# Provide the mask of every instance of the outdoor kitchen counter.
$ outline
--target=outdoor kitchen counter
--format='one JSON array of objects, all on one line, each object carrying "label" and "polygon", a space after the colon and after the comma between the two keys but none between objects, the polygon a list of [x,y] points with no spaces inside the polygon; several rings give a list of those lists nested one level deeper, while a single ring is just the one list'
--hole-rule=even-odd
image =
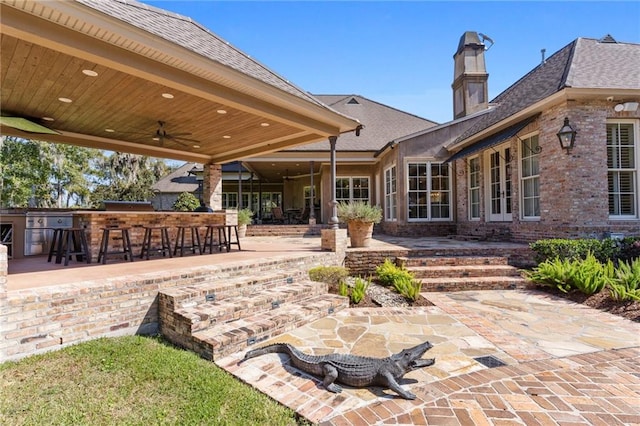
[{"label": "outdoor kitchen counter", "polygon": [[[111,227],[129,228],[130,237],[134,256],[138,256],[143,242],[145,226],[167,226],[172,244],[174,244],[178,226],[197,226],[201,228],[201,238],[204,238],[204,227],[208,225],[237,225],[237,210],[228,211],[200,212],[113,211],[73,211],[73,226],[85,228],[92,262],[97,260],[102,234],[102,228]],[[115,250],[110,244],[109,251]],[[116,242],[115,249],[119,249]]]}]

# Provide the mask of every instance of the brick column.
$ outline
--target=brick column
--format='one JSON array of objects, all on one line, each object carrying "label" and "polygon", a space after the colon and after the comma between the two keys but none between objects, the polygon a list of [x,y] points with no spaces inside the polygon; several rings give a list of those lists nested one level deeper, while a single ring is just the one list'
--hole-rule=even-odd
[{"label": "brick column", "polygon": [[343,263],[345,258],[348,240],[346,229],[321,229],[321,249],[325,251],[331,251],[336,253],[339,264]]},{"label": "brick column", "polygon": [[205,164],[203,167],[203,198],[213,210],[222,210],[222,168],[221,164]]}]

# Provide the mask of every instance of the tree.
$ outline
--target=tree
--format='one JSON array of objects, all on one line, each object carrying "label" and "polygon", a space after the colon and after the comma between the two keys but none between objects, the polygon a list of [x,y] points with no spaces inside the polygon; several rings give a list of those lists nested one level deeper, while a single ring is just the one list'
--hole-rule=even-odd
[{"label": "tree", "polygon": [[170,168],[160,159],[125,153],[115,152],[101,160],[98,165],[98,175],[97,184],[92,194],[92,199],[91,203],[93,207],[98,207],[103,200],[139,201],[145,201],[155,196],[151,186],[169,172]]},{"label": "tree", "polygon": [[89,193],[89,175],[91,174],[90,159],[99,154],[98,150],[68,145],[50,143],[7,136],[3,136],[0,141],[0,205],[8,207],[68,207],[72,205],[83,205]]}]

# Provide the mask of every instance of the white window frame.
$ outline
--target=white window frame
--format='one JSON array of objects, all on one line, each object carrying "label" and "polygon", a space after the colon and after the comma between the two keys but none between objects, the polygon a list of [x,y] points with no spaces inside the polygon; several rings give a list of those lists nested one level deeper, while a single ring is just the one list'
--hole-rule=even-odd
[{"label": "white window frame", "polygon": [[[348,198],[338,197],[337,191],[335,197],[337,202],[343,202],[364,201],[370,204],[371,200],[371,180],[369,176],[337,176],[337,179],[349,179],[349,193]],[[358,198],[354,197],[354,179],[363,179],[367,181],[367,198]],[[336,186],[336,191],[338,190],[337,184]]]},{"label": "white window frame", "polygon": [[[481,164],[482,164],[480,156],[470,157],[466,166],[468,173],[467,185],[468,191],[468,219],[471,221],[479,221],[481,218],[481,181],[482,177],[481,170]],[[473,216],[473,206],[477,205],[477,216]],[[474,172],[472,168],[472,163],[477,163],[477,168]],[[476,194],[477,201],[473,203],[473,195]],[[476,184],[474,185],[474,179]]]},{"label": "white window frame", "polygon": [[384,170],[385,216],[385,221],[397,221],[397,169],[396,164],[394,164]]},{"label": "white window frame", "polygon": [[[519,138],[519,144],[518,148],[520,165],[519,166],[520,218],[524,221],[539,221],[541,209],[540,200],[540,138],[538,133],[533,133]],[[537,199],[538,207],[537,215],[527,215],[525,209],[525,201]],[[537,194],[530,194],[525,188],[529,182],[533,183],[534,187],[537,185]],[[525,151],[525,146],[531,146],[531,141],[535,138],[537,141],[537,149],[532,150],[528,149],[530,156]],[[525,170],[529,169],[524,165],[525,161],[530,162],[531,173],[525,176]]]},{"label": "white window frame", "polygon": [[[222,208],[225,209],[236,209],[238,206],[238,193],[236,192],[223,192],[222,195]],[[232,199],[235,200],[235,204],[231,202],[230,198],[234,198]]]},{"label": "white window frame", "polygon": [[[626,171],[632,174],[631,182],[633,185],[633,193],[634,200],[633,207],[635,211],[633,215],[625,214],[613,214],[609,213],[609,219],[614,220],[629,220],[638,219],[640,208],[640,195],[639,190],[640,180],[640,173],[639,169],[640,159],[640,120],[636,119],[609,119],[606,123],[608,129],[609,125],[631,124],[633,127],[631,133],[633,140],[633,167],[625,168],[609,168],[609,154],[610,146],[608,141],[605,141],[607,148],[607,180],[609,183],[609,174],[613,171]],[[607,197],[607,206],[609,206],[609,200],[611,196],[608,188]]]},{"label": "white window frame", "polygon": [[[408,222],[442,222],[451,221],[453,216],[454,203],[453,196],[453,188],[452,169],[450,164],[436,161],[415,159],[408,159],[406,162],[405,177],[407,197],[406,202],[407,211],[406,216]],[[413,164],[426,166],[426,189],[411,189],[409,171]],[[426,207],[427,217],[418,217],[414,218],[410,217],[411,211],[411,207],[410,203],[411,195],[413,192],[426,194]],[[448,168],[448,190],[433,190],[433,186],[432,166],[436,165]],[[448,197],[448,217],[441,217],[433,218],[432,213],[432,209],[433,205],[432,200],[437,194],[446,193]]]}]

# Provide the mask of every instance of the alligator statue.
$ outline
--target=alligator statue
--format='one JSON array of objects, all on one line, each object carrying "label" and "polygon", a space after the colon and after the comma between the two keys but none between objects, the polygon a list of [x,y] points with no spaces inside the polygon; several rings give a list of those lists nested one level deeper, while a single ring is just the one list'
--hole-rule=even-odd
[{"label": "alligator statue", "polygon": [[417,398],[414,394],[403,389],[398,382],[406,373],[424,367],[430,366],[435,363],[435,359],[421,359],[422,355],[433,347],[428,341],[411,348],[405,349],[398,353],[385,358],[377,358],[338,353],[317,356],[305,354],[290,344],[282,343],[276,343],[248,351],[240,363],[255,357],[270,353],[284,353],[290,356],[292,365],[305,372],[316,376],[323,377],[323,386],[330,392],[339,393],[343,390],[335,382],[354,387],[378,386],[390,388],[404,398],[410,400]]}]

